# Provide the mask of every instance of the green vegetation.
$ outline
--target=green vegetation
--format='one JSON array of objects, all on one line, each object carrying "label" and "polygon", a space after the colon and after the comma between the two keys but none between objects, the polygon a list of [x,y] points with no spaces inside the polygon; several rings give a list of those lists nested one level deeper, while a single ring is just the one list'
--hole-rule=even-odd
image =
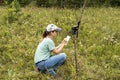
[{"label": "green vegetation", "polygon": [[[0,44],[0,79],[7,80],[21,80],[19,79],[26,80],[46,80],[49,75],[39,73],[35,69],[34,61],[33,60],[35,51],[41,37],[42,33],[47,25],[50,23],[53,23],[62,28],[63,28],[62,33],[60,33],[55,41],[56,45],[60,43],[63,38],[66,37],[67,34],[70,30],[72,25],[76,24],[76,18],[79,17],[79,16],[81,9],[67,9],[49,8],[27,7],[21,9],[21,16],[19,16],[18,20],[14,22],[10,23],[6,23],[3,21],[5,17],[4,18],[5,8],[0,6]],[[79,65],[78,80],[89,80],[87,79],[96,80],[116,80],[120,79],[120,8],[110,8],[112,7],[106,8],[96,8],[90,7],[92,8],[86,8],[82,18],[81,29],[79,32],[79,37],[77,42],[78,44],[77,43],[78,50],[77,48],[78,59]],[[67,54],[67,61],[65,65],[59,68],[59,74],[62,78],[64,80],[75,80],[76,78],[75,74],[74,53],[73,43],[72,38],[66,47],[65,47],[63,51]]]},{"label": "green vegetation", "polygon": [[20,13],[20,6],[18,1],[16,0],[15,0],[10,4],[9,5],[6,1],[6,5],[8,6],[6,6],[4,11],[2,11],[3,13],[3,17],[4,17],[2,21],[5,23],[12,23],[17,20],[18,20],[18,19],[20,15],[19,11]]},{"label": "green vegetation", "polygon": [[[52,7],[50,6],[54,7],[52,6],[56,7],[54,6],[61,7],[72,7],[70,8],[80,7],[84,4],[82,3],[86,0],[36,0],[37,5],[47,7]],[[87,0],[88,4],[87,6],[98,6],[96,7],[101,6],[120,6],[120,0]]]},{"label": "green vegetation", "polygon": [[[29,5],[31,3],[35,2],[36,5],[42,7],[40,6],[45,7],[58,7],[65,8],[63,7],[72,8],[81,7],[83,4],[84,0],[16,0],[19,1],[20,5],[24,7],[27,5]],[[93,6],[91,7],[95,6],[93,7],[107,6],[105,7],[111,6],[115,6],[113,7],[117,6],[115,7],[120,6],[120,0],[87,0],[88,4],[87,6],[90,6],[88,7]],[[16,1],[14,0],[0,0],[0,3],[4,4],[4,1],[8,3],[9,4],[11,4],[12,1]]]}]

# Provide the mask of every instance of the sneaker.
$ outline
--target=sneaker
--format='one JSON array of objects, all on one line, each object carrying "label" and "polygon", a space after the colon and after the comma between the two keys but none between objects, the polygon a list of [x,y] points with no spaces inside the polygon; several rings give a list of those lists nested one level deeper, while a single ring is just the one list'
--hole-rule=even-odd
[{"label": "sneaker", "polygon": [[58,72],[57,68],[53,68],[55,72]]},{"label": "sneaker", "polygon": [[55,76],[56,74],[56,72],[52,69],[54,68],[49,68],[51,69],[47,69],[47,71],[50,75]]}]

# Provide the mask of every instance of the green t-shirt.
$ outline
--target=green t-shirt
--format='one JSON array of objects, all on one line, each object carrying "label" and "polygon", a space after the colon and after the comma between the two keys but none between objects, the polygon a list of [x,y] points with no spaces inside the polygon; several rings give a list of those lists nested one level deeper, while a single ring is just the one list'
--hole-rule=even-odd
[{"label": "green t-shirt", "polygon": [[40,42],[36,50],[34,58],[34,62],[36,63],[40,61],[45,60],[49,58],[51,54],[51,51],[55,48],[55,44],[54,44],[53,40],[47,37],[43,39],[41,43]]}]

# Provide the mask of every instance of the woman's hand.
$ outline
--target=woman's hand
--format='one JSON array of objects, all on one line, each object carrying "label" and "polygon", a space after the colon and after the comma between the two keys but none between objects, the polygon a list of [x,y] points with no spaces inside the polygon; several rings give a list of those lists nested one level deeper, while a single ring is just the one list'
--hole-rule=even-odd
[{"label": "woman's hand", "polygon": [[53,53],[57,54],[60,53],[64,46],[67,45],[68,41],[67,37],[63,39],[62,43],[57,46],[53,51]]},{"label": "woman's hand", "polygon": [[67,38],[64,38],[62,42],[62,44],[67,45],[68,41]]}]

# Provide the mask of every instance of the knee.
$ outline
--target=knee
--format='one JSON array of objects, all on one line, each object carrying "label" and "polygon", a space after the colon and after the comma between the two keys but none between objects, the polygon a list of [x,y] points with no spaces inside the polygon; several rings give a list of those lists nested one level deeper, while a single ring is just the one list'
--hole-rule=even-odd
[{"label": "knee", "polygon": [[66,54],[64,53],[59,54],[61,55],[63,60],[66,60]]}]

